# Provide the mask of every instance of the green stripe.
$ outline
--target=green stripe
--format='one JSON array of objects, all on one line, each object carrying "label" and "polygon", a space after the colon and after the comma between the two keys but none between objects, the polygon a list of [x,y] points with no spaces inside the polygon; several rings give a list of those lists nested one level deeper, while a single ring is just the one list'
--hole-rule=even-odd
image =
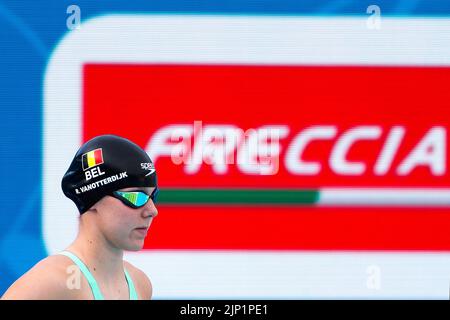
[{"label": "green stripe", "polygon": [[265,189],[261,190],[249,189],[162,189],[158,196],[158,203],[165,204],[254,204],[313,204],[318,202],[319,194],[319,190],[304,190],[282,189]]}]

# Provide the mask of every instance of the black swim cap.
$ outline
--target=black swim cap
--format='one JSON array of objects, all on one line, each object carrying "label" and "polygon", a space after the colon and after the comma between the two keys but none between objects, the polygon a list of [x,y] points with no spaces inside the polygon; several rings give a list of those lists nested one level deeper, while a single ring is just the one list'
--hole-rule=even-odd
[{"label": "black swim cap", "polygon": [[149,156],[141,147],[127,139],[113,135],[100,135],[84,143],[77,152],[69,168],[63,177],[61,185],[64,194],[74,202],[79,210],[80,214],[84,213],[102,198],[112,192],[123,188],[134,187],[155,187],[155,192],[157,192],[157,178],[154,166]]}]

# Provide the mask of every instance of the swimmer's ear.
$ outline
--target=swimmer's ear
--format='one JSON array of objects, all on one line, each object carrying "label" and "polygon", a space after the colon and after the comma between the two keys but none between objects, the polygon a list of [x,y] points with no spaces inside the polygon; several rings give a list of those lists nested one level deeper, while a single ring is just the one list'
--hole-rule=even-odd
[{"label": "swimmer's ear", "polygon": [[91,211],[95,213],[96,213],[98,212],[97,207],[98,202],[95,204],[90,208],[85,212],[87,212]]},{"label": "swimmer's ear", "polygon": [[93,205],[91,207],[88,211],[90,210],[95,212],[96,214],[98,211],[98,209],[102,202],[104,201],[105,197],[104,197],[99,200]]}]

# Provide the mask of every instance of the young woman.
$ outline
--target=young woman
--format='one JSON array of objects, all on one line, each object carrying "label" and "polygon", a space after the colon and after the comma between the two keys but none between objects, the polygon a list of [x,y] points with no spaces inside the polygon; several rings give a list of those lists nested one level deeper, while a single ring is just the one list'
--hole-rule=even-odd
[{"label": "young woman", "polygon": [[154,202],[158,192],[156,171],[147,153],[134,143],[124,138],[112,135],[102,135],[94,138],[85,143],[78,151],[62,180],[62,188],[65,195],[75,203],[80,213],[78,235],[70,246],[58,254],[47,257],[38,263],[20,278],[6,291],[1,299],[150,299],[152,295],[152,285],[146,274],[123,259],[124,250],[137,251],[143,247],[146,235],[153,219],[158,214]]}]

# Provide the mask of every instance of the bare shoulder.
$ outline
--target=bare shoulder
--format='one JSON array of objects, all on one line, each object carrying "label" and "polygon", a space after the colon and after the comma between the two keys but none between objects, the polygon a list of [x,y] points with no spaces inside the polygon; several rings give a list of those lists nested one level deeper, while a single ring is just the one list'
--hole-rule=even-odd
[{"label": "bare shoulder", "polygon": [[69,275],[67,271],[69,266],[73,264],[66,257],[59,255],[53,255],[55,256],[50,256],[40,261],[27,272],[12,284],[4,294],[1,299],[17,299],[22,300],[31,299],[35,300],[72,299],[77,299],[78,294],[77,290],[69,290],[66,284]]},{"label": "bare shoulder", "polygon": [[124,261],[125,268],[126,268],[132,278],[139,296],[139,298],[146,300],[146,299],[150,300],[152,296],[153,292],[153,289],[152,284],[148,276],[141,270],[130,263],[126,261]]}]

